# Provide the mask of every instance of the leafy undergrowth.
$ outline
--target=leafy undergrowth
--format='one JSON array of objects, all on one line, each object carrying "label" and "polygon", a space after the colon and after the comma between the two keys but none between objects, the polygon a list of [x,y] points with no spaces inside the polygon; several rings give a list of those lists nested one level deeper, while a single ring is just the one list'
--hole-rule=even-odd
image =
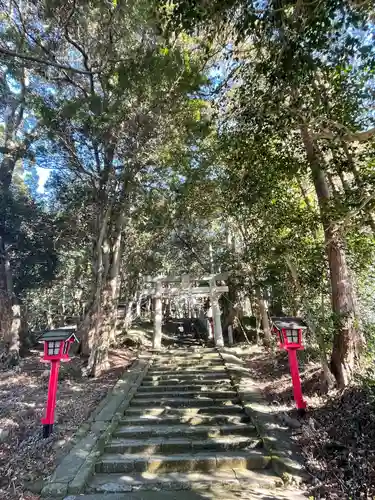
[{"label": "leafy undergrowth", "polygon": [[61,365],[56,409],[54,433],[47,439],[41,439],[41,419],[44,413],[49,377],[49,365],[40,363],[40,352],[35,350],[22,360],[19,368],[0,372],[0,500],[37,500],[39,496],[25,491],[39,483],[51,473],[59,460],[66,452],[74,434],[115,383],[124,370],[135,357],[131,350],[110,350],[110,369],[100,377],[93,379],[82,378],[81,374],[82,360],[76,356],[71,362]]},{"label": "leafy undergrowth", "polygon": [[298,419],[294,405],[287,356],[286,352],[279,352],[275,355],[262,351],[251,356],[248,367],[259,382],[270,404],[279,407],[285,423],[290,426],[293,438],[300,445],[307,469],[312,477],[310,493],[314,499],[344,500],[349,499],[375,499],[375,393],[371,388],[360,383],[354,383],[343,391],[335,390],[326,395],[321,395],[321,372],[319,363],[306,359],[300,363],[301,380],[304,396],[308,405],[308,411],[304,417]]}]

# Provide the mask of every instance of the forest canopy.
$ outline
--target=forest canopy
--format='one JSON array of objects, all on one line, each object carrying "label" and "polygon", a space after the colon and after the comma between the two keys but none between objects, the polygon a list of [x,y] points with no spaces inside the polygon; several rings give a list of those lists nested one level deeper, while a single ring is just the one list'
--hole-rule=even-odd
[{"label": "forest canopy", "polygon": [[17,363],[21,347],[30,341],[31,332],[76,321],[83,355],[89,356],[88,372],[95,375],[106,367],[108,348],[127,325],[118,323],[117,305],[137,302],[146,276],[186,272],[197,276],[210,271],[230,270],[229,291],[222,304],[223,326],[249,302],[262,329],[264,343],[270,343],[269,317],[276,314],[301,315],[309,325],[310,343],[319,347],[325,378],[334,377],[339,387],[347,385],[364,355],[371,353],[375,343],[374,289],[375,197],[375,125],[374,121],[375,13],[372,1],[339,0],[207,1],[101,0],[34,1],[0,0],[0,338],[7,350],[7,361]]}]

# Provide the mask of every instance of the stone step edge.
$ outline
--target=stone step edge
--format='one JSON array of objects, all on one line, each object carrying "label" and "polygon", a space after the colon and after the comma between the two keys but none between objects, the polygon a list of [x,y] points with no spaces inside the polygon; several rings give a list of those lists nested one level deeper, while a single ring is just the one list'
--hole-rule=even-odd
[{"label": "stone step edge", "polygon": [[[225,353],[219,352],[233,385],[236,389],[242,406],[246,415],[250,418],[256,428],[258,435],[262,438],[265,449],[271,457],[271,466],[273,471],[281,477],[288,483],[292,482],[299,484],[311,481],[311,477],[304,466],[302,456],[294,450],[295,445],[290,442],[290,437],[289,433],[282,430],[275,429],[275,422],[272,416],[272,410],[262,394],[261,390],[252,386],[249,394],[238,382],[238,374],[231,363],[226,359]],[[266,417],[266,424],[261,420]]]},{"label": "stone step edge", "polygon": [[258,450],[263,449],[263,443],[260,437],[254,436],[244,436],[240,435],[232,436],[222,435],[215,438],[214,440],[209,438],[199,439],[195,435],[192,439],[180,437],[168,438],[166,435],[163,439],[156,436],[144,439],[114,438],[107,443],[103,453],[110,454],[116,453],[125,454],[137,453],[142,450],[143,452],[161,454],[173,454],[203,452],[216,452],[252,450]]},{"label": "stone step edge", "polygon": [[[180,392],[182,391],[186,392],[191,391],[207,391],[211,390],[214,392],[225,391],[229,391],[234,392],[234,388],[228,381],[226,385],[222,384],[218,385],[212,384],[174,384],[170,385],[166,384],[160,385],[143,385],[137,389],[139,394],[140,390],[142,393],[151,392],[158,392],[158,390],[161,392],[173,392],[177,390]],[[217,387],[217,391],[215,390]]]},{"label": "stone step edge", "polygon": [[134,400],[139,399],[150,399],[154,398],[161,397],[161,399],[175,399],[173,398],[181,399],[186,397],[195,396],[201,396],[206,397],[213,396],[209,399],[225,399],[221,398],[215,397],[215,395],[226,396],[230,399],[234,399],[239,397],[235,391],[227,391],[219,390],[215,391],[201,390],[167,391],[142,391],[141,392],[139,388],[136,394],[140,396],[139,398],[135,397]]},{"label": "stone step edge", "polygon": [[170,369],[184,369],[188,367],[203,368],[205,368],[224,367],[223,362],[218,360],[213,362],[196,362],[174,363],[156,363],[152,364],[152,368],[155,369],[167,368]]},{"label": "stone step edge", "polygon": [[[162,392],[160,395],[161,396],[158,400],[158,402],[162,402],[167,405],[170,403],[187,403],[194,407],[194,402],[205,402],[209,403],[213,402],[222,403],[227,402],[233,404],[233,400],[239,401],[239,396],[235,392],[231,393],[228,397],[218,397],[218,398],[206,396],[202,395],[198,392],[193,395],[200,395],[203,397],[196,398],[189,396],[187,397],[183,394],[176,396],[169,396]],[[151,398],[144,395],[150,393],[141,393],[143,394],[135,393],[133,400],[132,405],[136,406],[138,405],[149,404]]]},{"label": "stone step edge", "polygon": [[203,432],[205,431],[214,433],[217,432],[217,435],[227,435],[222,432],[231,432],[236,433],[236,431],[245,430],[256,433],[257,429],[254,425],[246,423],[215,425],[207,425],[203,424],[193,425],[184,424],[176,425],[171,425],[167,424],[163,426],[163,424],[155,425],[148,425],[132,426],[126,425],[122,426],[120,420],[118,428],[113,431],[113,436],[123,435],[128,433],[131,434],[135,432],[142,433],[157,431],[157,433],[162,434],[162,431],[166,431],[166,433],[179,432],[183,433],[188,431],[192,433],[195,431]]},{"label": "stone step edge", "polygon": [[[158,397],[157,403],[163,407],[174,409],[188,410],[190,408],[210,408],[211,410],[220,409],[224,409],[227,411],[228,408],[235,405],[239,405],[238,397],[229,399],[216,398],[194,398],[196,399],[188,398],[166,398]],[[149,398],[141,398],[137,397],[133,399],[132,409],[143,409],[147,410],[150,405],[156,402]]]},{"label": "stone step edge", "polygon": [[119,379],[105,399],[107,404],[98,406],[98,411],[94,411],[86,433],[82,436],[77,433],[78,439],[73,440],[74,445],[62,459],[52,474],[43,485],[41,492],[41,497],[62,497],[69,493],[82,493],[95,467],[96,462],[113,433],[129,405],[137,389],[141,384],[148,370],[152,360],[152,356],[144,355],[133,362],[123,375]]},{"label": "stone step edge", "polygon": [[153,367],[162,366],[175,367],[198,366],[202,365],[203,366],[224,366],[223,361],[219,358],[211,358],[213,359],[205,358],[193,358],[185,359],[188,357],[183,357],[180,361],[175,358],[172,360],[167,359],[163,360],[155,360],[152,365]]},{"label": "stone step edge", "polygon": [[200,382],[203,380],[230,380],[229,376],[228,376],[227,372],[219,373],[219,376],[216,377],[217,373],[211,372],[200,373],[184,372],[164,373],[156,373],[145,376],[145,381],[165,380],[172,379],[170,380],[183,379],[188,380],[192,379],[198,381],[196,382]]},{"label": "stone step edge", "polygon": [[[203,407],[195,406],[191,406],[187,408],[181,407],[170,407],[169,409],[177,414],[184,412],[190,414],[198,414],[198,411],[200,415],[205,414],[210,415],[219,414],[218,410],[224,410],[227,415],[240,414],[243,409],[239,404],[231,404],[233,405],[221,406],[216,405]],[[156,410],[162,412],[166,410],[166,408],[162,406],[148,408],[144,406],[137,406],[132,405],[132,406],[126,409],[126,415],[133,415],[144,414],[145,411],[154,411]],[[153,415],[162,415],[160,413]]]},{"label": "stone step edge", "polygon": [[[88,485],[88,492],[101,492],[105,493],[118,492],[127,492],[159,488],[165,490],[181,490],[179,489],[199,491],[210,489],[211,485],[220,486],[225,486],[225,489],[237,488],[241,486],[247,489],[251,487],[260,487],[270,490],[284,487],[283,481],[269,469],[263,469],[261,472],[234,468],[223,471],[212,471],[209,473],[164,473],[160,474],[148,473],[138,473],[137,475],[121,473],[96,473]],[[127,477],[130,482],[121,484],[121,478]]]},{"label": "stone step edge", "polygon": [[208,373],[215,373],[219,372],[220,373],[224,372],[224,368],[222,364],[213,366],[211,365],[196,365],[191,364],[184,366],[173,366],[165,365],[158,367],[154,366],[150,369],[150,373],[157,373],[161,372],[172,373],[187,373],[192,372],[199,373],[203,372]]},{"label": "stone step edge", "polygon": [[[171,380],[168,378],[164,380],[144,380],[141,387],[161,387],[168,386],[176,388],[176,386],[181,387],[194,385],[194,386],[198,387],[206,385],[215,386],[216,384],[219,386],[225,382],[229,387],[233,387],[229,378],[213,379],[198,380],[192,379],[198,383],[194,384],[193,385],[191,381],[186,384],[181,384],[179,380],[174,380],[175,383],[171,383]],[[159,384],[156,386],[152,385],[156,382]]]},{"label": "stone step edge", "polygon": [[160,375],[147,376],[144,380],[145,385],[155,382],[161,383],[165,385],[170,384],[175,382],[176,384],[185,383],[189,384],[193,383],[202,384],[206,383],[215,385],[217,383],[225,381],[230,384],[230,379],[226,377],[222,376],[219,378],[211,374],[207,375],[202,375],[197,378],[197,376],[191,375],[183,375],[185,376],[176,375],[170,376],[164,375],[158,376]]},{"label": "stone step edge", "polygon": [[197,371],[190,370],[190,371],[169,371],[162,370],[164,371],[150,371],[147,376],[147,380],[150,380],[151,377],[156,377],[181,378],[185,377],[194,378],[198,381],[200,377],[215,378],[223,378],[229,380],[228,372],[222,371],[215,371],[211,370]]},{"label": "stone step edge", "polygon": [[[172,414],[168,413],[164,414],[136,415],[126,410],[119,423],[124,422],[124,425],[128,425],[130,421],[135,421],[137,425],[145,425],[148,421],[151,425],[155,423],[162,424],[164,423],[169,425],[169,420],[177,420],[183,425],[187,424],[191,421],[193,421],[192,426],[197,425],[196,420],[201,420],[203,424],[206,420],[208,423],[223,420],[223,426],[225,423],[225,419],[229,418],[230,421],[242,420],[242,423],[250,424],[252,423],[250,418],[243,410],[240,406],[237,407],[238,412],[227,414],[223,411],[222,413],[208,414],[193,413],[189,414]],[[173,410],[180,410],[177,408],[173,408]]]},{"label": "stone step edge", "polygon": [[119,453],[103,454],[96,463],[95,471],[111,473],[114,472],[166,472],[168,467],[176,468],[175,472],[179,472],[179,468],[184,467],[183,471],[188,472],[219,470],[225,470],[234,468],[250,470],[254,470],[265,469],[271,465],[271,457],[266,455],[263,451],[253,451],[247,452],[239,451],[183,453],[170,455],[154,454],[150,455],[146,454],[123,454]]}]

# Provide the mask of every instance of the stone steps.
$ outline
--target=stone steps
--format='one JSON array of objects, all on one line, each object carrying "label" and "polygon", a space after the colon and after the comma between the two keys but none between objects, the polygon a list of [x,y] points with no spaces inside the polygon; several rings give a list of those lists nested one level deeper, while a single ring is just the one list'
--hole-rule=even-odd
[{"label": "stone steps", "polygon": [[206,378],[202,380],[189,377],[191,378],[185,380],[181,377],[176,377],[157,380],[144,380],[142,384],[142,388],[149,387],[162,387],[166,386],[173,387],[173,391],[177,385],[183,388],[186,386],[191,386],[198,387],[202,386],[213,387],[217,386],[219,387],[224,386],[233,387],[230,381],[226,378],[218,378],[208,379]]},{"label": "stone steps", "polygon": [[217,353],[214,352],[212,353],[205,354],[207,355],[187,353],[183,355],[165,356],[159,355],[157,359],[154,360],[153,365],[166,363],[171,364],[184,364],[186,365],[199,362],[211,362],[214,364],[220,364],[221,360]]},{"label": "stone steps", "polygon": [[175,370],[167,371],[164,369],[160,371],[158,370],[149,370],[147,377],[147,381],[150,377],[175,378],[190,377],[195,380],[199,380],[201,376],[209,379],[224,378],[228,377],[226,371],[214,371],[209,369],[205,370],[196,370],[192,369],[180,370]]},{"label": "stone steps", "polygon": [[223,364],[221,360],[213,362],[209,361],[200,362],[172,363],[167,363],[153,364],[151,367],[152,370],[161,370],[166,368],[171,371],[197,367],[200,369],[208,369],[223,368]]},{"label": "stone steps", "polygon": [[160,437],[176,437],[189,436],[212,438],[220,436],[224,436],[232,434],[246,436],[256,436],[256,430],[253,425],[246,423],[237,423],[217,426],[211,425],[186,425],[188,424],[174,425],[165,424],[151,425],[123,426],[121,425],[115,430],[113,435],[116,437],[137,438],[141,437],[148,438],[155,436]]},{"label": "stone steps", "polygon": [[138,393],[154,392],[163,391],[169,392],[178,391],[179,393],[187,391],[202,391],[209,390],[213,391],[220,390],[233,390],[233,386],[226,379],[222,379],[221,383],[216,383],[216,381],[209,381],[204,383],[190,384],[179,384],[177,380],[172,384],[167,381],[165,383],[153,382],[149,382],[145,383],[138,389]]},{"label": "stone steps", "polygon": [[[225,414],[231,414],[229,415],[237,414],[242,411],[242,407],[236,404],[219,406],[214,404],[210,406],[199,406],[195,405],[194,407],[174,407],[168,408],[168,415],[179,415],[183,416],[189,414],[197,415],[198,414],[208,415],[223,414],[225,409]],[[144,406],[131,405],[126,411],[126,415],[141,415],[145,416],[150,415],[161,415],[166,412],[166,408],[164,406],[150,407],[150,402],[148,399],[148,405]]]},{"label": "stone steps", "polygon": [[155,454],[151,455],[138,453],[136,454],[110,454],[104,453],[96,464],[95,472],[108,473],[131,472],[156,472],[160,473],[171,472],[208,472],[218,470],[226,470],[235,468],[256,470],[266,468],[270,465],[271,457],[266,455],[263,451],[256,450],[252,450],[247,452],[237,451],[184,453],[173,455],[169,455]]},{"label": "stone steps", "polygon": [[197,381],[199,382],[209,380],[229,380],[226,372],[214,372],[210,371],[195,373],[197,372],[190,372],[186,371],[167,373],[166,372],[160,373],[153,373],[149,371],[147,376],[144,379],[144,381],[157,381],[161,380],[166,381],[176,380],[180,382],[185,381]]},{"label": "stone steps", "polygon": [[[220,356],[215,349],[192,348],[188,349],[175,349],[158,355],[148,371],[119,424],[105,445],[103,454],[96,462],[94,475],[87,490],[94,493],[92,500],[99,494],[103,494],[107,500],[116,492],[130,500],[184,500],[184,490],[189,490],[193,494],[185,500],[201,500],[205,498],[225,500],[239,499],[243,497],[231,496],[231,492],[248,492],[251,487],[273,488],[283,482],[270,470],[271,458],[263,446],[263,441],[245,413]],[[199,491],[209,491],[210,496],[200,495]],[[148,497],[149,492],[158,496]],[[169,492],[177,492],[169,497]]]},{"label": "stone steps", "polygon": [[[160,398],[162,400],[168,399],[181,400],[187,398],[203,398],[223,400],[231,398],[231,399],[235,399],[238,397],[236,392],[232,391],[216,390],[206,391],[208,390],[201,390],[198,385],[198,388],[193,388],[189,390],[178,390],[176,387],[174,391],[162,391],[156,390],[152,391],[148,390],[144,391],[142,387],[139,388],[137,393],[141,399],[156,399]],[[134,397],[134,401],[138,400]]]},{"label": "stone steps", "polygon": [[201,424],[220,425],[230,424],[249,423],[249,418],[240,411],[239,410],[238,415],[226,415],[222,414],[212,415],[188,415],[184,416],[178,415],[179,416],[160,415],[162,416],[155,415],[145,416],[141,415],[137,416],[131,416],[125,417],[120,421],[120,425],[127,426],[142,426],[150,424],[165,425],[188,424],[194,426]]},{"label": "stone steps", "polygon": [[226,372],[223,369],[222,365],[217,365],[217,368],[210,365],[191,365],[191,364],[185,367],[181,366],[170,366],[166,365],[158,367],[154,367],[149,370],[149,374],[157,375],[162,374],[170,375],[177,374],[198,374],[215,373],[220,374],[227,376]]},{"label": "stone steps", "polygon": [[[177,488],[167,490],[169,482],[163,483],[148,483],[146,490],[136,485],[132,491],[128,486],[126,497],[121,490],[110,489],[78,496],[71,496],[68,500],[201,500],[205,499],[214,500],[306,500],[307,496],[302,493],[295,490],[279,489],[270,491],[271,486],[265,485],[264,487],[258,486],[258,480],[254,485],[250,479],[247,480],[225,484],[224,482],[200,483],[194,480],[190,483],[189,481],[177,483]],[[119,485],[110,483],[109,488],[123,487],[123,484]],[[112,491],[120,491],[118,494]],[[262,471],[263,476],[266,471]]]},{"label": "stone steps", "polygon": [[157,359],[161,360],[168,359],[166,360],[173,359],[185,359],[188,354],[190,359],[199,358],[210,358],[217,359],[218,354],[216,347],[207,347],[201,348],[203,347],[192,348],[190,347],[186,349],[181,348],[175,349],[168,349],[159,353]]},{"label": "stone steps", "polygon": [[263,447],[263,441],[257,437],[239,436],[223,436],[207,439],[193,439],[177,437],[175,438],[161,438],[157,437],[146,439],[120,439],[122,438],[113,439],[105,446],[105,453],[116,454],[147,453],[145,454],[162,454],[167,453],[171,454],[189,452],[193,453],[203,451],[212,451],[243,450],[258,449]]},{"label": "stone steps", "polygon": [[[174,408],[201,407],[214,407],[216,410],[219,406],[225,406],[235,404],[239,402],[238,397],[235,397],[232,399],[223,398],[201,397],[200,396],[195,398],[175,397],[164,397],[156,398],[158,405]],[[133,399],[133,407],[146,407],[146,408],[150,406],[150,398],[144,398],[136,395]]]},{"label": "stone steps", "polygon": [[[102,473],[98,473],[94,478],[90,485],[90,490],[98,492],[123,492],[151,490],[162,490],[160,499],[169,491],[178,491],[178,499],[185,490],[203,491],[211,488],[212,484],[219,486],[226,490],[235,487],[246,486],[250,485],[270,489],[282,483],[279,477],[272,472],[266,469],[262,471],[262,474],[249,470],[241,469],[232,469],[230,470],[216,470],[209,473],[195,472],[190,472],[186,473],[182,472],[172,472],[161,474],[146,472],[135,473],[131,474],[121,473],[106,474]],[[153,495],[157,495],[157,491],[153,491]],[[125,498],[132,500],[133,496]],[[156,496],[151,500],[158,500]],[[190,497],[190,500],[195,500],[195,498]],[[226,500],[229,497],[222,497]],[[147,498],[142,496],[140,499]],[[172,500],[176,500],[175,496]]]},{"label": "stone steps", "polygon": [[149,373],[156,374],[161,373],[159,372],[170,374],[178,373],[203,372],[205,373],[210,372],[219,373],[224,371],[222,364],[213,366],[210,364],[205,365],[205,364],[194,365],[190,364],[185,366],[168,365],[164,364],[163,366],[156,367],[152,367],[149,371]]}]

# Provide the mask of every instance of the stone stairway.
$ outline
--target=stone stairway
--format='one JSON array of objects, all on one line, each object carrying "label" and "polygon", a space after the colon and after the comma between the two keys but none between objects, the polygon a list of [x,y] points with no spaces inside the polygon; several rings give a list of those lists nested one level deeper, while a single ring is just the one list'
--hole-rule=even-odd
[{"label": "stone stairway", "polygon": [[[269,492],[280,488],[283,484],[280,478],[271,470],[271,458],[263,447],[263,443],[254,426],[244,412],[219,353],[215,349],[182,347],[158,354],[120,422],[95,466],[95,473],[89,483],[87,492],[93,494],[93,498],[105,493],[110,498],[120,498],[133,500],[175,498],[197,499],[210,498],[225,500],[233,498],[293,498]],[[260,496],[253,488],[269,491],[264,497]],[[161,496],[149,496],[151,491],[159,491]],[[179,490],[190,490],[191,496]]]}]

